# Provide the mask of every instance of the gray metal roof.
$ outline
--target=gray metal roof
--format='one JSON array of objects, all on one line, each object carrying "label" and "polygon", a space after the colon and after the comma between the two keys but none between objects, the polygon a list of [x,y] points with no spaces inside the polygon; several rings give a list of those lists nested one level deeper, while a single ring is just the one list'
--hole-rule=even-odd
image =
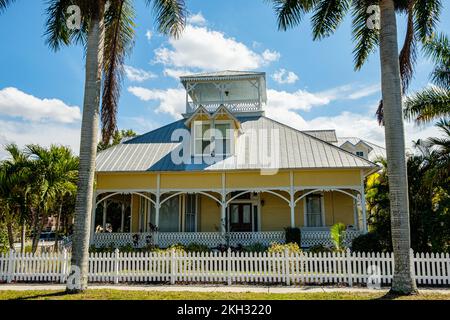
[{"label": "gray metal roof", "polygon": [[[197,164],[175,164],[172,160],[172,151],[180,149],[181,142],[172,142],[171,138],[174,131],[178,129],[186,129],[183,119],[128,141],[99,153],[97,160],[97,172],[144,172],[199,171],[248,170],[273,169],[303,169],[326,168],[376,168],[375,164],[329,143],[263,116],[257,117],[238,117],[242,128],[236,144],[235,155],[209,165],[203,161]],[[262,153],[257,143],[252,143],[252,138],[257,137],[261,129],[270,135],[276,132],[274,144],[279,147],[277,160],[267,164],[258,159],[255,161],[254,155]]]},{"label": "gray metal roof", "polygon": [[301,131],[307,134],[311,135],[317,138],[330,143],[337,143],[338,141],[337,135],[335,130],[315,130],[311,131]]}]

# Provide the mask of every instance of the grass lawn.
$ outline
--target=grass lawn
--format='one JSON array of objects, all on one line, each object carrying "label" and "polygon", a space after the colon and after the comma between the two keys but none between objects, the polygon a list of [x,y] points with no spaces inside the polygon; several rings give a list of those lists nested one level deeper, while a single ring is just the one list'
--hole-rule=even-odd
[{"label": "grass lawn", "polygon": [[[101,300],[357,300],[392,299],[391,297],[385,297],[383,293],[345,293],[341,292],[325,293],[295,293],[291,294],[259,293],[217,293],[195,292],[159,292],[107,290],[90,290],[84,294],[72,295],[67,295],[62,291],[0,291],[0,300]],[[420,295],[394,298],[396,300],[450,300],[450,294],[439,294],[425,293]]]}]

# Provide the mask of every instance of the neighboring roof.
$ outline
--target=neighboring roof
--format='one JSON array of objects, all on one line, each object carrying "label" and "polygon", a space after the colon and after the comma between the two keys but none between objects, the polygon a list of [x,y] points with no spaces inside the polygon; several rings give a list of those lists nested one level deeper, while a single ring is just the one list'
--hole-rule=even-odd
[{"label": "neighboring roof", "polygon": [[386,156],[386,150],[385,148],[371,142],[367,140],[356,137],[340,137],[337,142],[336,145],[340,147],[347,143],[345,142],[350,143],[354,146],[361,142],[366,144],[367,145],[372,148],[372,150],[369,155],[369,160],[373,161],[380,157],[385,158]]},{"label": "neighboring roof", "polygon": [[303,132],[310,135],[327,142],[332,143],[337,143],[338,141],[337,135],[335,130],[314,130],[310,131],[301,131]]},{"label": "neighboring roof", "polygon": [[[242,131],[237,140],[235,151],[236,156],[230,157],[211,165],[203,162],[196,164],[175,164],[172,160],[171,152],[181,147],[181,143],[170,141],[175,130],[186,128],[183,119],[143,135],[101,152],[97,158],[97,172],[159,172],[182,171],[212,171],[235,170],[248,170],[271,169],[260,163],[250,163],[253,161],[237,161],[237,157],[251,160],[255,150],[250,154],[249,145],[256,146],[250,142],[261,129],[268,131],[276,129],[279,134],[279,140],[276,144],[279,148],[279,161],[276,168],[281,169],[345,168],[352,168],[371,169],[376,168],[375,164],[333,145],[302,132],[263,116],[257,117],[237,117],[242,125]],[[261,153],[259,149],[255,152]]]},{"label": "neighboring roof", "polygon": [[227,70],[223,71],[213,72],[193,74],[185,76],[180,77],[182,82],[187,81],[203,80],[207,81],[224,79],[231,80],[239,79],[249,77],[253,78],[256,76],[265,76],[264,72],[237,71],[236,71]]}]

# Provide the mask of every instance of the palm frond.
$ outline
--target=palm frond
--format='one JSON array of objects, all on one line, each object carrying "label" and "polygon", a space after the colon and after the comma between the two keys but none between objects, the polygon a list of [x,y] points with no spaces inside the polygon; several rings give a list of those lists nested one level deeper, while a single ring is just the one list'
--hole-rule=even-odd
[{"label": "palm frond", "polygon": [[409,0],[408,2],[407,15],[408,13],[407,26],[407,31],[405,37],[404,43],[400,53],[399,59],[400,67],[400,73],[402,81],[402,85],[403,93],[406,92],[413,77],[414,67],[417,57],[415,37],[414,20],[414,4],[415,0]]},{"label": "palm frond", "polygon": [[316,40],[324,38],[329,36],[334,33],[341,23],[350,7],[352,1],[348,0],[323,0],[318,2],[314,10],[314,13],[311,19],[313,28],[313,39]]},{"label": "palm frond", "polygon": [[131,0],[116,0],[109,8],[105,15],[105,32],[103,60],[103,84],[101,116],[102,122],[102,139],[104,143],[108,143],[112,135],[117,130],[117,113],[121,87],[124,70],[124,62],[126,54],[130,52],[133,44],[134,34],[134,21],[135,13]]},{"label": "palm frond", "polygon": [[430,58],[432,59],[435,64],[435,67],[431,75],[431,79],[433,83],[444,88],[450,88],[450,43],[448,37],[444,34],[440,34],[424,44],[423,49],[424,53]]},{"label": "palm frond", "polygon": [[146,0],[147,4],[150,5],[152,4],[158,31],[163,34],[173,36],[171,37],[177,38],[180,36],[186,24],[187,9],[184,0]]},{"label": "palm frond", "polygon": [[300,24],[304,15],[313,9],[316,4],[317,0],[266,0],[272,3],[274,9],[277,16],[278,26],[279,30],[286,30],[295,27]]},{"label": "palm frond", "polygon": [[406,99],[404,114],[406,119],[414,119],[416,122],[421,123],[429,122],[435,119],[442,117],[450,116],[450,91],[436,87],[430,87]]},{"label": "palm frond", "polygon": [[1,13],[6,10],[8,6],[12,4],[15,0],[0,0],[0,13]]},{"label": "palm frond", "polygon": [[442,5],[441,0],[415,0],[414,11],[414,27],[420,40],[425,43],[427,41],[433,36],[436,26],[439,21],[439,17],[442,9]]},{"label": "palm frond", "polygon": [[353,51],[355,70],[359,70],[367,60],[370,54],[375,51],[379,44],[379,30],[372,28],[368,28],[367,23],[372,14],[367,9],[369,6],[378,4],[378,0],[356,0],[353,5],[352,22],[352,32],[353,42],[355,43],[355,47]]}]

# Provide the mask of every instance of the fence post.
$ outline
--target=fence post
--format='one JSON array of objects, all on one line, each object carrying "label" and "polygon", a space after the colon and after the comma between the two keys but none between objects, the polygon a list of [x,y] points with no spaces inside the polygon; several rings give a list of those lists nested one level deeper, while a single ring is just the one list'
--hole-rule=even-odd
[{"label": "fence post", "polygon": [[7,283],[11,283],[13,278],[15,263],[15,256],[16,254],[14,250],[12,249],[11,248],[9,255],[8,264]]},{"label": "fence post", "polygon": [[284,269],[283,271],[284,275],[284,279],[287,286],[290,286],[290,268],[289,253],[288,249],[285,249],[284,254]]},{"label": "fence post", "polygon": [[62,260],[61,267],[60,282],[61,284],[65,283],[67,272],[67,250],[68,249],[64,248],[62,254],[62,258],[60,254],[60,256]]},{"label": "fence post", "polygon": [[175,248],[172,248],[171,253],[171,283],[173,286],[176,282],[176,256],[175,258],[176,253]]},{"label": "fence post", "polygon": [[118,284],[119,282],[119,263],[120,253],[119,249],[115,249],[114,256],[114,284]]},{"label": "fence post", "polygon": [[231,255],[232,253],[231,248],[228,248],[227,255],[227,282],[230,287],[232,283],[231,274],[231,262],[232,264],[231,257],[232,259]]},{"label": "fence post", "polygon": [[352,254],[350,249],[348,248],[347,247],[346,254],[346,263],[348,282],[348,284],[351,288],[353,285],[352,266]]}]

